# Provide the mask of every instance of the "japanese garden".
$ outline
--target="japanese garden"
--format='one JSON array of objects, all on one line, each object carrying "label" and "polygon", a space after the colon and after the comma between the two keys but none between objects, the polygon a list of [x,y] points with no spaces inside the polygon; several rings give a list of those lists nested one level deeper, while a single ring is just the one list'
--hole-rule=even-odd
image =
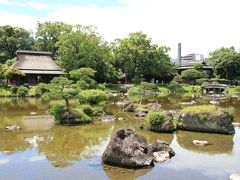
[{"label": "japanese garden", "polygon": [[[99,179],[218,179],[239,176],[239,170],[240,140],[240,53],[233,47],[223,47],[209,53],[208,58],[190,65],[181,65],[181,53],[177,63],[173,63],[169,54],[170,48],[164,45],[155,44],[149,36],[141,31],[129,33],[128,37],[116,39],[111,42],[105,41],[94,26],[73,25],[57,21],[51,22],[39,22],[34,33],[25,29],[8,25],[0,26],[0,169],[3,167],[0,177],[7,177],[11,179],[26,176],[22,170],[28,168],[28,175],[35,177],[37,171],[44,172],[41,178]],[[13,167],[15,172],[9,174]]]}]

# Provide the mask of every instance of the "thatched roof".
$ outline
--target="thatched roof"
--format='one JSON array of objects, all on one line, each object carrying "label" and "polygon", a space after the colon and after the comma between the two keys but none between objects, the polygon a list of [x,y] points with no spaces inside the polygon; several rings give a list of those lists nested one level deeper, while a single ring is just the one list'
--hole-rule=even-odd
[{"label": "thatched roof", "polygon": [[20,50],[22,51],[17,51],[17,61],[11,66],[14,68],[18,69],[22,71],[26,74],[53,74],[58,75],[65,74],[67,73],[62,72],[60,67],[56,64],[55,63],[52,58],[52,54],[51,52],[41,51],[30,51]]}]

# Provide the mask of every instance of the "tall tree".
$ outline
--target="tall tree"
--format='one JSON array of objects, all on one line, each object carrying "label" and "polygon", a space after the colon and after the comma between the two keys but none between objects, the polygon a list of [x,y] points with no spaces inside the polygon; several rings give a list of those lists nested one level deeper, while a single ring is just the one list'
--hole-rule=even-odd
[{"label": "tall tree", "polygon": [[112,66],[111,61],[110,50],[106,42],[98,34],[94,28],[90,26],[82,26],[78,25],[74,27],[72,32],[66,33],[59,36],[59,41],[57,42],[57,46],[59,49],[59,57],[58,59],[67,72],[68,72],[74,69],[78,69],[82,67],[92,68],[93,70],[97,71],[95,75],[95,79],[99,82],[104,82],[110,80],[114,72],[114,68]]},{"label": "tall tree", "polygon": [[208,62],[213,66],[215,74],[223,78],[231,80],[235,79],[240,78],[240,53],[236,52],[233,46],[229,48],[221,48],[214,51],[209,54],[209,57]]},{"label": "tall tree", "polygon": [[35,45],[37,50],[48,51],[52,52],[55,55],[57,51],[56,42],[58,41],[58,37],[63,34],[66,33],[70,32],[72,29],[72,25],[66,24],[62,22],[44,22],[42,23],[38,22],[36,36],[36,40]]},{"label": "tall tree", "polygon": [[165,47],[159,47],[151,43],[151,39],[147,37],[147,35],[140,32],[133,32],[135,33],[130,33],[128,37],[123,39],[116,39],[113,43],[113,53],[115,61],[116,68],[123,70],[121,71],[125,74],[128,80],[131,80],[138,83],[141,78],[144,78],[148,80],[154,78],[152,79],[160,78],[167,75],[171,70],[170,58],[168,55],[169,48]]},{"label": "tall tree", "polygon": [[3,63],[9,59],[11,59],[15,57],[16,55],[16,51],[20,49],[27,50],[31,49],[33,44],[33,37],[32,37],[30,32],[22,28],[9,26],[10,25],[5,25],[7,26],[0,26],[0,62]]}]

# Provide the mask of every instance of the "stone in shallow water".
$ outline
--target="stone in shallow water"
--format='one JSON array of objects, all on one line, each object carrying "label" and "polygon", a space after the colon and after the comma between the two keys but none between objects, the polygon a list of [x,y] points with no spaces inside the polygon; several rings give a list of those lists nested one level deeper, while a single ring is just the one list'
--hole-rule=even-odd
[{"label": "stone in shallow water", "polygon": [[111,122],[116,120],[116,117],[112,115],[104,115],[99,118],[102,122]]},{"label": "stone in shallow water", "polygon": [[[163,157],[163,154],[164,156],[166,161],[166,155],[167,153],[169,158],[173,156],[175,154],[167,142],[158,140],[153,142],[152,144],[148,144],[146,140],[143,136],[135,134],[133,130],[129,129],[119,129],[111,138],[111,139],[108,145],[103,154],[102,159],[103,163],[110,165],[135,169],[154,166],[154,157],[153,153],[155,152],[164,151],[165,153],[161,152]],[[159,162],[162,161],[163,160],[159,160]]]},{"label": "stone in shallow water", "polygon": [[153,162],[154,158],[152,154],[149,154],[149,146],[146,140],[143,136],[135,134],[133,130],[129,129],[119,129],[112,137],[107,147],[104,152],[102,159],[103,163],[105,163],[111,165],[122,167],[131,168],[135,169],[145,167],[154,166]]},{"label": "stone in shallow water", "polygon": [[160,163],[165,161],[169,159],[170,157],[168,152],[166,151],[157,151],[159,152],[155,152],[153,153],[154,159],[154,161]]},{"label": "stone in shallow water", "polygon": [[16,125],[11,125],[13,126],[7,126],[6,129],[8,131],[18,131],[23,129],[21,127]]},{"label": "stone in shallow water", "polygon": [[208,141],[197,140],[193,140],[193,143],[194,145],[203,146],[208,144]]},{"label": "stone in shallow water", "polygon": [[139,111],[140,112],[135,113],[135,116],[140,117],[145,117],[147,113]]},{"label": "stone in shallow water", "polygon": [[38,113],[36,112],[31,112],[30,115],[36,115]]}]

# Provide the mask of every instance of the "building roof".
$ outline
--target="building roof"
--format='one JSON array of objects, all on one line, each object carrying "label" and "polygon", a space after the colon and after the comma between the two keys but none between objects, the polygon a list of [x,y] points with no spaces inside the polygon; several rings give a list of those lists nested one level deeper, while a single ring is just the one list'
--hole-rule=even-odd
[{"label": "building roof", "polygon": [[22,71],[26,74],[54,74],[58,75],[65,74],[67,73],[62,72],[60,67],[53,61],[51,52],[39,51],[30,51],[20,50],[22,51],[17,51],[17,61],[11,66],[14,68],[18,69]]},{"label": "building roof", "polygon": [[[179,66],[181,67],[177,67],[176,70],[180,70],[193,69],[193,66]],[[210,70],[214,69],[210,66],[206,65],[207,66],[203,66],[200,68],[198,69],[212,69]]]}]

